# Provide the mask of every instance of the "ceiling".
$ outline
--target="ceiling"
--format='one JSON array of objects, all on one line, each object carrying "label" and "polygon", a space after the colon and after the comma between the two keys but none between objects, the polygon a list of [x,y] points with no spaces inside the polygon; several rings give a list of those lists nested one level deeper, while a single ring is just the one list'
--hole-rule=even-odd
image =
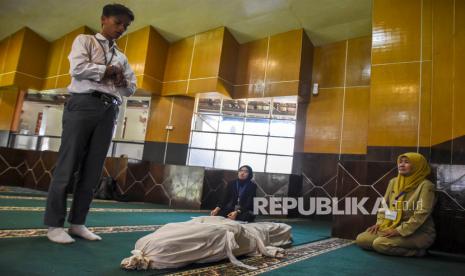
[{"label": "ceiling", "polygon": [[290,30],[303,28],[315,46],[322,45],[355,37],[371,35],[371,0],[123,0],[119,1],[87,0],[0,0],[0,40],[26,26],[30,28],[47,40],[52,41],[81,26],[86,25],[95,30],[99,30],[101,10],[105,4],[115,2],[121,3],[129,7],[135,13],[135,20],[127,32],[131,32],[148,25],[152,25],[170,42],[221,26],[226,26],[232,33],[239,43],[243,43]]}]

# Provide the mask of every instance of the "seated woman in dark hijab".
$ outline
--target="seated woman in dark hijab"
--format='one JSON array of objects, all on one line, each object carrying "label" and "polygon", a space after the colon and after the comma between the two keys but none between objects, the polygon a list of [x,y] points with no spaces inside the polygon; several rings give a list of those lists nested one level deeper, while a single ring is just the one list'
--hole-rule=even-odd
[{"label": "seated woman in dark hijab", "polygon": [[257,187],[254,181],[252,181],[253,173],[251,166],[244,165],[239,168],[238,175],[238,179],[235,180],[228,183],[222,200],[215,209],[211,211],[211,216],[222,216],[234,220],[252,222],[254,221],[255,217],[253,213],[253,199],[256,195],[256,189]]}]

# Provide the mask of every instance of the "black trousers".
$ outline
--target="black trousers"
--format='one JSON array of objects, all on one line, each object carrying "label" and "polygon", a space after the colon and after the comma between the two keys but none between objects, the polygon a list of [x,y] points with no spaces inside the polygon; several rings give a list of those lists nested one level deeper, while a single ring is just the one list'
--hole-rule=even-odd
[{"label": "black trousers", "polygon": [[117,105],[106,99],[99,97],[95,94],[73,94],[64,106],[62,125],[63,123],[62,140],[55,169],[49,189],[44,220],[45,225],[53,227],[63,227],[66,215],[67,189],[69,185],[73,185],[74,175],[76,171],[78,176],[75,183],[73,201],[68,218],[69,222],[73,224],[84,224],[86,219],[93,196],[93,190],[101,177],[103,165],[112,139],[113,132],[119,109]]}]

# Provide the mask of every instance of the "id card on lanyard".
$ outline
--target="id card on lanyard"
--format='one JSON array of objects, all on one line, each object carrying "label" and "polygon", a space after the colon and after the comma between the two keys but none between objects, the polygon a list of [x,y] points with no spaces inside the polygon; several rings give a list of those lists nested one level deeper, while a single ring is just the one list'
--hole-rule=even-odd
[{"label": "id card on lanyard", "polygon": [[397,208],[397,203],[399,198],[405,194],[405,192],[403,191],[398,194],[400,195],[397,195],[392,203],[392,206],[397,210],[392,210],[388,209],[385,211],[385,218],[392,221],[396,220],[398,215]]},{"label": "id card on lanyard", "polygon": [[238,197],[237,200],[237,204],[235,206],[235,210],[241,209],[240,208],[240,199],[245,191],[245,190],[247,186],[245,183],[241,188],[238,181],[236,181],[236,189]]}]

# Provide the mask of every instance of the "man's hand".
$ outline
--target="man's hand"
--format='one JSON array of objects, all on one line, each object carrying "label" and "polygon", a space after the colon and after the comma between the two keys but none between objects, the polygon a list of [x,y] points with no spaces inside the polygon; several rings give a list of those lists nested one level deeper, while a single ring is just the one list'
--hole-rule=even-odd
[{"label": "man's hand", "polygon": [[380,225],[374,224],[376,225],[373,225],[368,228],[367,229],[366,231],[372,234],[376,234],[378,232]]},{"label": "man's hand", "polygon": [[127,87],[128,85],[128,83],[123,73],[124,72],[119,72],[121,73],[117,73],[115,76],[114,82],[115,86],[120,87]]},{"label": "man's hand", "polygon": [[221,209],[218,207],[217,207],[211,211],[210,216],[216,216],[219,212]]},{"label": "man's hand", "polygon": [[395,229],[389,229],[387,230],[382,232],[381,236],[386,238],[400,236],[400,233]]},{"label": "man's hand", "polygon": [[118,67],[112,65],[108,65],[104,73],[103,79],[113,79],[117,73],[122,72],[122,69]]},{"label": "man's hand", "polygon": [[234,212],[229,213],[227,217],[232,220],[236,220],[237,214],[238,214],[237,211],[232,211]]},{"label": "man's hand", "polygon": [[122,68],[121,68],[117,66],[110,65],[106,67],[106,70],[104,74],[103,80],[111,80],[117,88],[118,87],[127,87],[128,83],[124,75]]}]

